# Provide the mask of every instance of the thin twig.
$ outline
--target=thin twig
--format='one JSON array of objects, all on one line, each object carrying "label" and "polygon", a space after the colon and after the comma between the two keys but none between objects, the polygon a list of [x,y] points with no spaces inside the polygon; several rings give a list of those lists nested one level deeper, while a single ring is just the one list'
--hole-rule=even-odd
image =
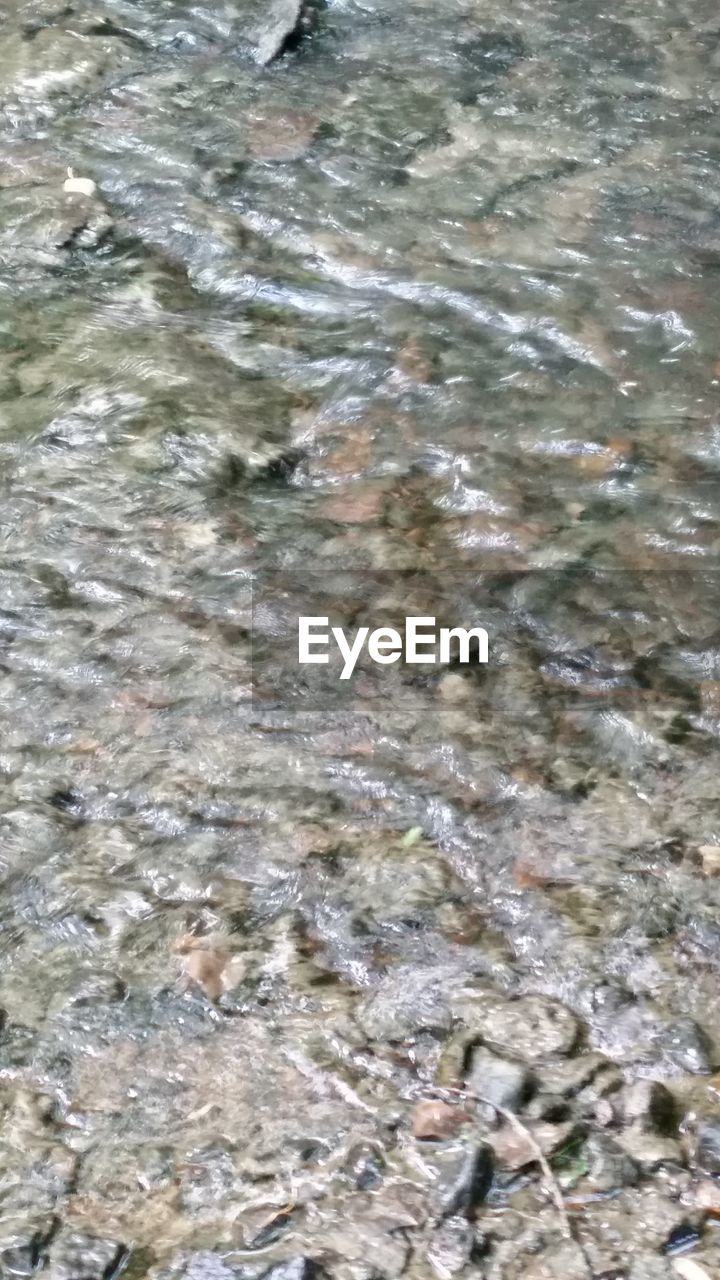
[{"label": "thin twig", "polygon": [[515,1113],[493,1101],[471,1090],[459,1088],[446,1087],[432,1090],[439,1094],[455,1094],[490,1107],[523,1138],[539,1167],[560,1219],[564,1236],[569,1239],[574,1239],[571,1223],[565,1204],[562,1191],[542,1150],[530,1131],[519,1119]]}]

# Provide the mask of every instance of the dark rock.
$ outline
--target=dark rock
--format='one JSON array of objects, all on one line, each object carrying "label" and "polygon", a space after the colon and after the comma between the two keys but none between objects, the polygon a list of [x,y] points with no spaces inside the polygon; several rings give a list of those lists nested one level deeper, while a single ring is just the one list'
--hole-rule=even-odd
[{"label": "dark rock", "polygon": [[118,976],[109,972],[99,970],[82,974],[67,1000],[67,1004],[80,1006],[110,1003],[124,999],[127,993],[125,985]]},{"label": "dark rock", "polygon": [[669,1256],[677,1256],[693,1249],[700,1243],[701,1236],[698,1230],[689,1223],[682,1223],[671,1231],[663,1247],[663,1252]]},{"label": "dark rock", "polygon": [[502,1058],[483,1047],[478,1047],[472,1051],[470,1071],[466,1078],[467,1087],[492,1103],[513,1111],[519,1110],[530,1094],[532,1087],[532,1076],[525,1065]]},{"label": "dark rock", "polygon": [[436,1156],[435,1162],[438,1176],[432,1199],[433,1210],[438,1216],[449,1217],[461,1214],[471,1218],[474,1211],[485,1199],[493,1180],[494,1165],[492,1149],[483,1143],[474,1142],[452,1147]]}]

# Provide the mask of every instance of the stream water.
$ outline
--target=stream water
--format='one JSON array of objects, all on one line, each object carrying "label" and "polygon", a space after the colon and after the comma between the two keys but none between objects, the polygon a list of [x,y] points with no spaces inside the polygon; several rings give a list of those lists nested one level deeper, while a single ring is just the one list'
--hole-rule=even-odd
[{"label": "stream water", "polygon": [[[718,552],[720,548],[720,15],[710,0],[641,0],[612,10],[581,0],[331,0],[295,26],[282,7],[237,0],[0,0],[0,1115],[0,1276],[54,1280],[313,1280],[553,1280],[586,1277],[671,1280],[683,1250],[711,1277],[720,1273],[720,888]],[[360,664],[351,682],[297,663],[297,615],[327,615],[347,627],[393,625],[410,613],[489,630],[487,666]],[[553,1187],[527,1144],[528,1131],[552,1164]],[[521,1134],[472,1093],[520,1116]],[[67,194],[68,169],[87,193]]]}]

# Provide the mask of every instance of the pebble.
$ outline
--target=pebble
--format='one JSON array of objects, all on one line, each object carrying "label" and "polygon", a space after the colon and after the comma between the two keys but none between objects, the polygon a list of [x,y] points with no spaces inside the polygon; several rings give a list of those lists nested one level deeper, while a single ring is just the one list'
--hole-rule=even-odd
[{"label": "pebble", "polygon": [[97,185],[92,179],[88,178],[74,177],[72,170],[68,170],[68,176],[63,185],[64,192],[68,194],[76,194],[92,198],[97,190]]},{"label": "pebble", "polygon": [[471,1217],[474,1211],[485,1199],[492,1183],[494,1165],[492,1149],[484,1143],[473,1142],[465,1144],[436,1157],[435,1166],[437,1180],[431,1197],[433,1211],[443,1217],[450,1217],[460,1214]]},{"label": "pebble", "polygon": [[715,1175],[720,1173],[720,1119],[704,1119],[699,1124],[697,1134],[696,1160],[699,1166],[707,1173]]},{"label": "pebble", "polygon": [[530,1094],[532,1086],[532,1078],[527,1067],[523,1064],[507,1060],[482,1047],[472,1050],[471,1066],[466,1081],[468,1087],[489,1102],[513,1111],[519,1110]]},{"label": "pebble", "polygon": [[443,1280],[460,1272],[470,1260],[475,1240],[473,1226],[462,1216],[452,1216],[440,1223],[433,1231],[427,1251],[428,1260],[436,1274]]}]

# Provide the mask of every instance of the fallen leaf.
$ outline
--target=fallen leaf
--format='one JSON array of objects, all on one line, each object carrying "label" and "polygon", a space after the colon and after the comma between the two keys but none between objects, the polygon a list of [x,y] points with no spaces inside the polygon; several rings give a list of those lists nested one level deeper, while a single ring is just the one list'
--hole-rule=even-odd
[{"label": "fallen leaf", "polygon": [[436,1139],[443,1139],[454,1135],[459,1126],[470,1118],[466,1112],[441,1101],[428,1100],[418,1103],[413,1111],[411,1124],[413,1136],[421,1140]]}]

